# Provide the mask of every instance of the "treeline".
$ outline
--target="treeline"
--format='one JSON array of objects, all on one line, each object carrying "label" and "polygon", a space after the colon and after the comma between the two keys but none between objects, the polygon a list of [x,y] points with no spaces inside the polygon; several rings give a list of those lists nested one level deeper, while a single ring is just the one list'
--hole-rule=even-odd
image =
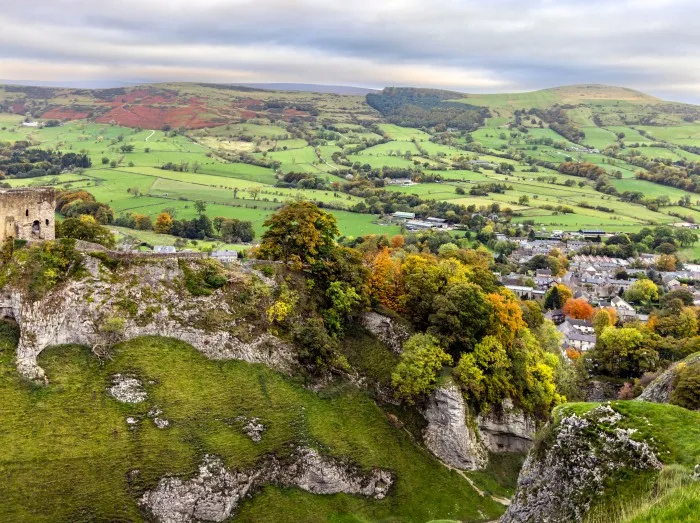
[{"label": "treeline", "polygon": [[16,178],[29,178],[59,174],[65,170],[71,170],[75,168],[87,168],[91,166],[91,160],[87,154],[67,153],[30,148],[30,144],[25,141],[18,141],[11,145],[7,144],[0,144],[0,179],[6,176]]},{"label": "treeline", "polygon": [[568,117],[562,107],[557,104],[547,109],[543,109],[533,108],[528,111],[528,115],[533,115],[548,123],[550,128],[567,139],[572,142],[577,143],[585,138],[585,133],[574,125]]},{"label": "treeline", "polygon": [[114,213],[110,206],[104,203],[97,202],[94,196],[88,192],[83,190],[68,190],[58,193],[56,200],[56,212],[68,218],[77,218],[87,215],[92,217],[100,224],[109,224],[113,222],[114,218]]},{"label": "treeline", "polygon": [[491,116],[488,108],[474,106],[458,102],[448,102],[447,100],[461,99],[463,95],[459,93],[434,89],[402,88],[390,87],[385,89],[380,93],[370,93],[366,95],[366,100],[369,105],[377,110],[389,121],[398,125],[409,127],[433,127],[440,126],[468,130],[474,130],[484,125],[484,118]]}]

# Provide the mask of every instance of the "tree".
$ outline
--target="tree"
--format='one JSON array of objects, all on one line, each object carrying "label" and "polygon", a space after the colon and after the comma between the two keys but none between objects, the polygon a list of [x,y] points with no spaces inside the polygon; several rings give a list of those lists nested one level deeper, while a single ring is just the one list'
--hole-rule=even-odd
[{"label": "tree", "polygon": [[562,284],[556,284],[549,289],[549,290],[546,294],[544,304],[546,310],[562,309],[567,300],[573,297],[572,291],[566,286]]},{"label": "tree", "polygon": [[430,326],[428,332],[438,338],[444,346],[448,348],[452,354],[456,355],[473,349],[478,340],[484,335],[491,322],[493,307],[479,286],[472,283],[464,282],[449,286],[446,291],[435,296],[432,308],[434,312],[429,317]]},{"label": "tree", "polygon": [[254,201],[257,200],[261,192],[261,188],[259,187],[252,187],[247,189],[248,194],[249,194]]},{"label": "tree", "polygon": [[575,299],[569,298],[564,305],[563,312],[568,316],[570,316],[576,319],[585,320],[590,319],[593,314],[593,308],[585,299],[581,298]]},{"label": "tree", "polygon": [[700,361],[696,361],[692,363],[680,362],[677,367],[678,373],[674,383],[674,389],[671,395],[670,403],[692,410],[700,410]]},{"label": "tree", "polygon": [[158,216],[153,226],[154,231],[161,234],[168,234],[172,231],[173,221],[171,215],[166,212],[161,212]]},{"label": "tree", "polygon": [[72,238],[99,244],[109,248],[114,247],[115,243],[114,237],[108,229],[102,226],[91,216],[87,215],[83,215],[78,218],[67,218],[61,222],[56,221],[56,236],[59,238]]},{"label": "tree", "polygon": [[195,202],[195,210],[200,216],[205,213],[206,209],[206,202],[202,201],[203,200],[199,200]]},{"label": "tree", "polygon": [[218,218],[214,218],[214,225],[216,229],[217,222],[222,240],[229,243],[240,242],[249,242],[253,240],[255,236],[255,233],[251,222],[234,219],[222,219],[218,222]]},{"label": "tree", "polygon": [[602,308],[595,311],[592,321],[594,329],[596,336],[600,336],[603,330],[607,327],[611,326],[615,326],[617,322],[617,312],[612,308]]},{"label": "tree", "polygon": [[378,252],[370,264],[370,275],[368,281],[369,294],[374,301],[398,312],[402,311],[401,302],[401,297],[403,293],[403,283],[401,267],[401,261],[391,259],[388,248],[385,247]]},{"label": "tree", "polygon": [[264,222],[264,226],[268,228],[264,234],[257,254],[264,259],[282,260],[287,264],[291,261],[299,264],[304,263],[312,265],[330,256],[335,244],[335,239],[339,233],[334,216],[321,210],[312,203],[305,201],[296,201],[284,206]]},{"label": "tree", "polygon": [[653,323],[653,328],[655,332],[664,337],[672,337],[677,339],[686,338],[690,338],[697,335],[698,331],[698,322],[695,311],[689,307],[682,307],[682,302],[677,300],[681,306],[679,310],[670,310],[669,313],[657,318]]},{"label": "tree", "polygon": [[473,352],[463,354],[453,372],[453,376],[464,392],[468,401],[480,411],[487,410],[488,406],[500,404],[511,391],[509,367],[510,362],[505,349],[498,339],[493,336],[486,336],[475,346]]},{"label": "tree", "polygon": [[646,303],[658,301],[659,293],[657,285],[652,281],[648,279],[639,279],[632,284],[625,293],[625,298],[629,301],[635,303]]},{"label": "tree", "polygon": [[534,329],[540,327],[544,321],[544,316],[542,308],[538,302],[531,300],[526,300],[521,302],[521,310],[523,319],[529,328]]},{"label": "tree", "polygon": [[593,354],[593,361],[602,373],[617,377],[636,377],[647,371],[651,371],[655,369],[658,362],[658,355],[657,351],[649,347],[649,343],[638,329],[630,327],[616,328],[611,326],[604,328],[598,339]]},{"label": "tree", "polygon": [[135,214],[133,218],[134,218],[134,222],[136,230],[153,230],[152,222],[150,216],[142,214]]},{"label": "tree", "polygon": [[438,373],[444,365],[452,364],[452,358],[440,346],[437,339],[428,334],[415,334],[405,342],[400,360],[392,374],[392,385],[395,389],[396,396],[404,400],[409,404],[414,404],[416,398],[422,396],[430,394],[435,388]]}]

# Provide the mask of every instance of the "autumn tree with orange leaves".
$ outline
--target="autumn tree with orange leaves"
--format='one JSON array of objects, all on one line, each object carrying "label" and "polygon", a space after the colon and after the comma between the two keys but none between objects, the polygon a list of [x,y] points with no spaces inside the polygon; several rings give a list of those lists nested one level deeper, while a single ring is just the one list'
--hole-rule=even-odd
[{"label": "autumn tree with orange leaves", "polygon": [[585,299],[579,298],[577,299],[571,298],[566,301],[562,311],[567,315],[576,319],[587,320],[591,318],[593,314],[593,308]]},{"label": "autumn tree with orange leaves", "polygon": [[403,283],[401,267],[401,262],[398,260],[393,260],[390,255],[389,249],[385,247],[378,252],[370,263],[370,273],[368,285],[371,298],[376,302],[381,304],[394,311],[401,312],[402,309],[400,299],[403,293]]}]

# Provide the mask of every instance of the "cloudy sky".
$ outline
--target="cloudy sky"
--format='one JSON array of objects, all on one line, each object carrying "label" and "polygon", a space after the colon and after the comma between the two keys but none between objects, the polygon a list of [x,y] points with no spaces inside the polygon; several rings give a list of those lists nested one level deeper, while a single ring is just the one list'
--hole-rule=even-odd
[{"label": "cloudy sky", "polygon": [[386,85],[435,86],[470,92],[508,92],[577,83],[602,83],[627,86],[668,98],[700,102],[700,34],[695,23],[700,17],[700,0],[127,0],[7,0],[0,11],[0,79],[63,82],[90,80],[129,81],[296,82],[382,87]]}]

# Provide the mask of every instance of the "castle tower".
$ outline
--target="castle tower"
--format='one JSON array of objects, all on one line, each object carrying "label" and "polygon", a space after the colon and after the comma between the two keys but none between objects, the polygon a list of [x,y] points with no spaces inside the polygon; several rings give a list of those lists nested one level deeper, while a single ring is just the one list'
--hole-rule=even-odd
[{"label": "castle tower", "polygon": [[55,190],[51,188],[40,187],[34,188],[0,189],[0,243],[11,238],[30,241],[35,240],[55,240]]}]

